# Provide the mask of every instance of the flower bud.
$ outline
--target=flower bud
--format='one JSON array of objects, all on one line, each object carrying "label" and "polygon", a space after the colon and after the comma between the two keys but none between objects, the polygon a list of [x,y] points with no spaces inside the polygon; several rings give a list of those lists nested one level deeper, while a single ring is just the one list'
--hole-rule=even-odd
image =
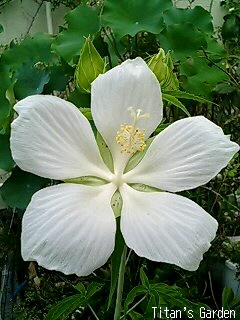
[{"label": "flower bud", "polygon": [[178,90],[179,86],[179,83],[176,75],[173,71],[174,67],[170,52],[169,51],[166,55],[162,48],[160,48],[158,53],[156,55],[152,56],[148,62],[148,65],[155,75],[160,83],[162,89],[169,90]]},{"label": "flower bud", "polygon": [[98,76],[100,74],[104,73],[105,69],[105,62],[100,55],[94,46],[90,38],[86,38],[86,39],[81,51],[79,61],[76,68],[75,75],[75,83],[77,87],[81,92],[86,93],[90,93],[91,89],[91,84]]}]

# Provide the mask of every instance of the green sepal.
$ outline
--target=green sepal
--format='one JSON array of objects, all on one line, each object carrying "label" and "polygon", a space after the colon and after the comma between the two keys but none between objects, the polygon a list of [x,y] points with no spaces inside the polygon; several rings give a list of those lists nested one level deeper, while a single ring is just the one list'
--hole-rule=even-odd
[{"label": "green sepal", "polygon": [[102,58],[94,46],[90,38],[86,38],[86,39],[81,51],[75,74],[75,83],[77,87],[81,92],[86,93],[90,93],[91,91],[91,84],[98,76],[100,74],[104,73],[106,68],[106,62]]},{"label": "green sepal", "polygon": [[144,151],[139,151],[134,154],[129,160],[125,168],[124,173],[126,173],[134,168],[138,165],[145,155],[150,145],[155,137],[151,137],[144,143],[146,143],[146,147],[145,147]]},{"label": "green sepal", "polygon": [[93,176],[82,176],[84,177],[80,177],[68,179],[62,180],[66,183],[70,183],[81,184],[91,186],[96,186],[103,185],[108,183],[109,182],[101,178]]},{"label": "green sepal", "polygon": [[130,184],[129,184],[132,188],[138,191],[143,192],[160,192],[163,190],[153,187],[143,184],[139,183],[132,183]]},{"label": "green sepal", "polygon": [[96,141],[101,155],[103,160],[106,165],[110,170],[112,172],[114,172],[114,166],[111,152],[110,151],[104,140],[100,134],[101,133],[97,132]]},{"label": "green sepal", "polygon": [[121,215],[122,205],[123,202],[122,199],[120,192],[117,190],[113,195],[111,201],[111,206],[113,211],[116,218],[120,216]]}]

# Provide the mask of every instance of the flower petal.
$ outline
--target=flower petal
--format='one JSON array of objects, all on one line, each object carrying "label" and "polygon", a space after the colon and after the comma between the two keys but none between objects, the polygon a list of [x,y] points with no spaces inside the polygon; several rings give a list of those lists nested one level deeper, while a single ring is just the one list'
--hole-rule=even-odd
[{"label": "flower petal", "polygon": [[116,225],[115,218],[110,205],[111,198],[114,191],[114,186],[110,184],[94,187],[66,183],[46,188],[36,193],[33,197],[24,215],[22,225],[22,255],[24,260],[29,261],[36,261],[42,266],[48,269],[60,271],[66,274],[76,273],[79,277],[88,275],[96,269],[106,263],[114,248]]},{"label": "flower petal", "polygon": [[154,261],[171,263],[179,266],[187,270],[193,271],[197,269],[204,253],[209,249],[210,243],[215,237],[218,223],[210,215],[194,202],[184,197],[166,192],[139,192],[124,184],[120,190],[123,200],[123,206],[121,216],[121,231],[128,247],[132,248],[138,255]]},{"label": "flower petal", "polygon": [[[161,121],[162,117],[162,102],[160,86],[156,77],[141,58],[137,58],[133,60],[127,60],[120,65],[101,75],[93,82],[91,91],[92,97],[91,105],[93,118],[97,128],[107,144],[111,151],[113,156],[115,167],[116,163],[119,158],[120,148],[116,141],[117,132],[120,128],[121,124],[132,124],[132,119],[128,108],[141,109],[143,113],[149,113],[150,117],[141,119],[137,126],[140,130],[145,129],[145,136],[147,139]],[[124,158],[129,159],[129,156]]]},{"label": "flower petal", "polygon": [[226,166],[235,153],[239,150],[239,146],[235,143],[230,141],[228,137],[224,135],[222,129],[207,119],[201,116],[187,118],[177,121],[164,130],[154,139],[142,161],[131,171],[126,174],[124,179],[129,183],[142,183],[165,190],[175,192],[194,188],[204,184],[211,180],[220,170]]},{"label": "flower petal", "polygon": [[102,160],[89,122],[73,104],[54,96],[34,95],[36,96],[30,96],[20,101],[15,105],[15,109],[19,115],[16,120],[12,123],[11,146],[12,155],[18,166],[24,170],[46,178],[59,179],[65,179],[91,175],[92,176],[98,176],[106,179],[110,173]]}]

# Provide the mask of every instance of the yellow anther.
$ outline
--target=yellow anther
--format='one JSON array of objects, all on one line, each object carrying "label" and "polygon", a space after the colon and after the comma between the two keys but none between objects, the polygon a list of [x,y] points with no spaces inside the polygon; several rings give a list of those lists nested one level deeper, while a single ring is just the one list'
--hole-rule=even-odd
[{"label": "yellow anther", "polygon": [[150,114],[146,113],[142,114],[142,110],[140,109],[135,110],[133,107],[129,107],[128,110],[129,111],[132,118],[132,123],[130,124],[122,124],[119,131],[117,132],[116,141],[120,146],[121,150],[122,153],[133,154],[138,151],[142,151],[144,150],[146,145],[145,142],[145,135],[144,130],[140,130],[137,126],[138,121],[144,118],[148,118]]},{"label": "yellow anther", "polygon": [[133,154],[138,151],[142,151],[144,150],[146,145],[145,142],[145,136],[144,132],[137,128],[131,125],[123,124],[125,125],[121,125],[120,130],[117,132],[116,141],[120,146],[121,150],[122,153]]}]

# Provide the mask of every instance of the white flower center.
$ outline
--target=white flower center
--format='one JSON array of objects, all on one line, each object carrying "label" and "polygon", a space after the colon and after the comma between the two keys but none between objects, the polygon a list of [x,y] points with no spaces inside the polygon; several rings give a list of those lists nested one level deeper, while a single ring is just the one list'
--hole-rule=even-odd
[{"label": "white flower center", "polygon": [[141,114],[143,110],[139,109],[135,110],[134,109],[133,107],[129,107],[128,110],[130,113],[133,120],[131,124],[123,124],[120,126],[120,130],[117,132],[116,141],[120,146],[121,150],[122,153],[133,154],[138,151],[142,151],[144,150],[146,146],[145,141],[145,135],[144,130],[140,130],[137,126],[138,121],[141,119],[149,117],[149,113]]},{"label": "white flower center", "polygon": [[111,182],[115,184],[117,188],[122,187],[120,186],[124,183],[123,174],[119,172],[120,173],[114,174],[112,175]]}]

